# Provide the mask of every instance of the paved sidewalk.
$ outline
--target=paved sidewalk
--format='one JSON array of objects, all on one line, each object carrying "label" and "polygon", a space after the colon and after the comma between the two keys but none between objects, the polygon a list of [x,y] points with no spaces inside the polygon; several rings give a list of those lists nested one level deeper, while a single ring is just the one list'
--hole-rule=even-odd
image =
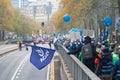
[{"label": "paved sidewalk", "polygon": [[55,58],[59,56],[59,53],[56,51],[52,60],[50,64],[50,65],[49,69],[50,67],[49,75],[49,80],[56,80],[57,77],[57,80],[59,80],[59,78],[60,77],[56,76],[55,72],[56,74],[55,69],[55,67],[58,67],[56,66],[55,65],[55,61],[59,61],[57,60],[59,59]]},{"label": "paved sidewalk", "polygon": [[5,44],[5,41],[0,41],[0,45],[1,45]]},{"label": "paved sidewalk", "polygon": [[11,50],[16,49],[18,48],[17,44],[2,44],[4,45],[0,45],[0,54],[2,54]]}]

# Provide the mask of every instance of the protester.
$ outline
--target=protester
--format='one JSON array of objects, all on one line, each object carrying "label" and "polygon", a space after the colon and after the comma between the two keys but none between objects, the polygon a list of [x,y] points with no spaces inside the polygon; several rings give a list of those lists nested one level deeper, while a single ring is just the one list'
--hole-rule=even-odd
[{"label": "protester", "polygon": [[20,40],[17,42],[18,44],[19,49],[21,52],[22,48],[22,40]]},{"label": "protester", "polygon": [[98,70],[96,74],[101,78],[105,79],[106,80],[110,80],[110,77],[112,69],[112,56],[110,52],[108,47],[104,47],[106,48],[102,49],[102,53],[101,58],[99,62]]},{"label": "protester", "polygon": [[70,45],[68,49],[70,51],[66,54],[70,54],[68,55],[72,54],[76,56],[78,59],[79,53],[80,55],[82,45],[80,43],[79,46],[74,43],[76,42],[73,42],[72,45]]},{"label": "protester", "polygon": [[95,58],[99,58],[96,51],[96,47],[92,44],[91,43],[91,38],[88,36],[86,36],[84,41],[85,45],[83,45],[81,50],[82,54],[83,62],[90,70],[94,72],[95,70],[95,66],[94,62]]},{"label": "protester", "polygon": [[120,80],[120,47],[118,51],[119,59],[115,64],[113,68],[113,70],[111,74],[111,80]]},{"label": "protester", "polygon": [[[81,60],[90,70],[94,72],[95,71],[95,64],[94,63],[95,58],[99,58],[96,51],[96,47],[94,45],[91,44],[91,38],[88,36],[86,36],[84,41],[85,45],[83,45],[81,44],[81,46],[79,46],[77,50],[73,50],[73,51],[67,53],[67,54],[77,54],[78,55],[78,59],[81,58]],[[86,48],[88,50],[88,53],[86,53],[86,51],[85,51]],[[87,48],[88,48],[88,49]],[[87,55],[86,55],[87,54]]]},{"label": "protester", "polygon": [[54,46],[57,51],[59,48],[59,46],[63,45],[63,41],[61,39],[58,39],[54,42]]},{"label": "protester", "polygon": [[117,45],[114,49],[114,51],[112,53],[112,61],[113,67],[115,65],[116,61],[120,60],[119,59],[118,51],[119,49]]},{"label": "protester", "polygon": [[70,46],[70,40],[66,40],[64,44],[64,45],[68,50]]},{"label": "protester", "polygon": [[[96,48],[96,52],[99,53],[97,55],[101,58],[102,54],[101,48],[101,44],[97,44]],[[99,60],[101,60],[98,58],[96,58],[95,61],[95,68],[96,68],[95,72],[97,72],[99,64]]]},{"label": "protester", "polygon": [[75,42],[72,42],[68,49],[70,50],[68,51],[72,51],[77,49],[77,46]]}]

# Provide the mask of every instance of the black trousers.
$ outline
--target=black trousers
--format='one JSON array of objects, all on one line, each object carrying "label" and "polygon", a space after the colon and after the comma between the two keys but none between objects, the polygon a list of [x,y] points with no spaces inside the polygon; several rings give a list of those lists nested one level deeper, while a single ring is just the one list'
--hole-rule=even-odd
[{"label": "black trousers", "polygon": [[95,68],[94,59],[83,59],[83,61],[84,65],[86,65],[93,73],[95,70]]}]

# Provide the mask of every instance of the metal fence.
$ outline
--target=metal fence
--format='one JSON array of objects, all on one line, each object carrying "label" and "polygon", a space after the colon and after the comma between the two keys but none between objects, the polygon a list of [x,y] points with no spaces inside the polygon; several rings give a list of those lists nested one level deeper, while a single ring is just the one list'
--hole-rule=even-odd
[{"label": "metal fence", "polygon": [[69,70],[71,73],[73,80],[102,80],[98,77],[91,71],[82,63],[73,55],[70,55],[70,56],[67,54],[65,54],[69,51],[63,46],[59,46],[59,50],[60,54],[62,57],[64,61],[67,65],[69,69]]}]

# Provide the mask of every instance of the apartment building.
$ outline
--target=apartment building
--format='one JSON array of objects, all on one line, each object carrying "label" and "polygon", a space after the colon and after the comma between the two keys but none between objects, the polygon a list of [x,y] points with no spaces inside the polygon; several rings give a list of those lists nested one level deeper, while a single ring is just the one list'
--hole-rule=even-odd
[{"label": "apartment building", "polygon": [[29,4],[29,1],[27,0],[11,0],[11,5],[12,3],[13,7],[17,8],[21,8],[20,9],[24,7],[25,5]]},{"label": "apartment building", "polygon": [[44,20],[44,22],[48,20],[49,20],[49,19],[52,14],[53,13],[57,11],[58,9],[59,11],[60,5],[60,0],[11,0],[12,5],[15,7],[20,9],[22,14],[23,14],[30,17],[31,18],[37,21],[38,22],[43,22]]}]

